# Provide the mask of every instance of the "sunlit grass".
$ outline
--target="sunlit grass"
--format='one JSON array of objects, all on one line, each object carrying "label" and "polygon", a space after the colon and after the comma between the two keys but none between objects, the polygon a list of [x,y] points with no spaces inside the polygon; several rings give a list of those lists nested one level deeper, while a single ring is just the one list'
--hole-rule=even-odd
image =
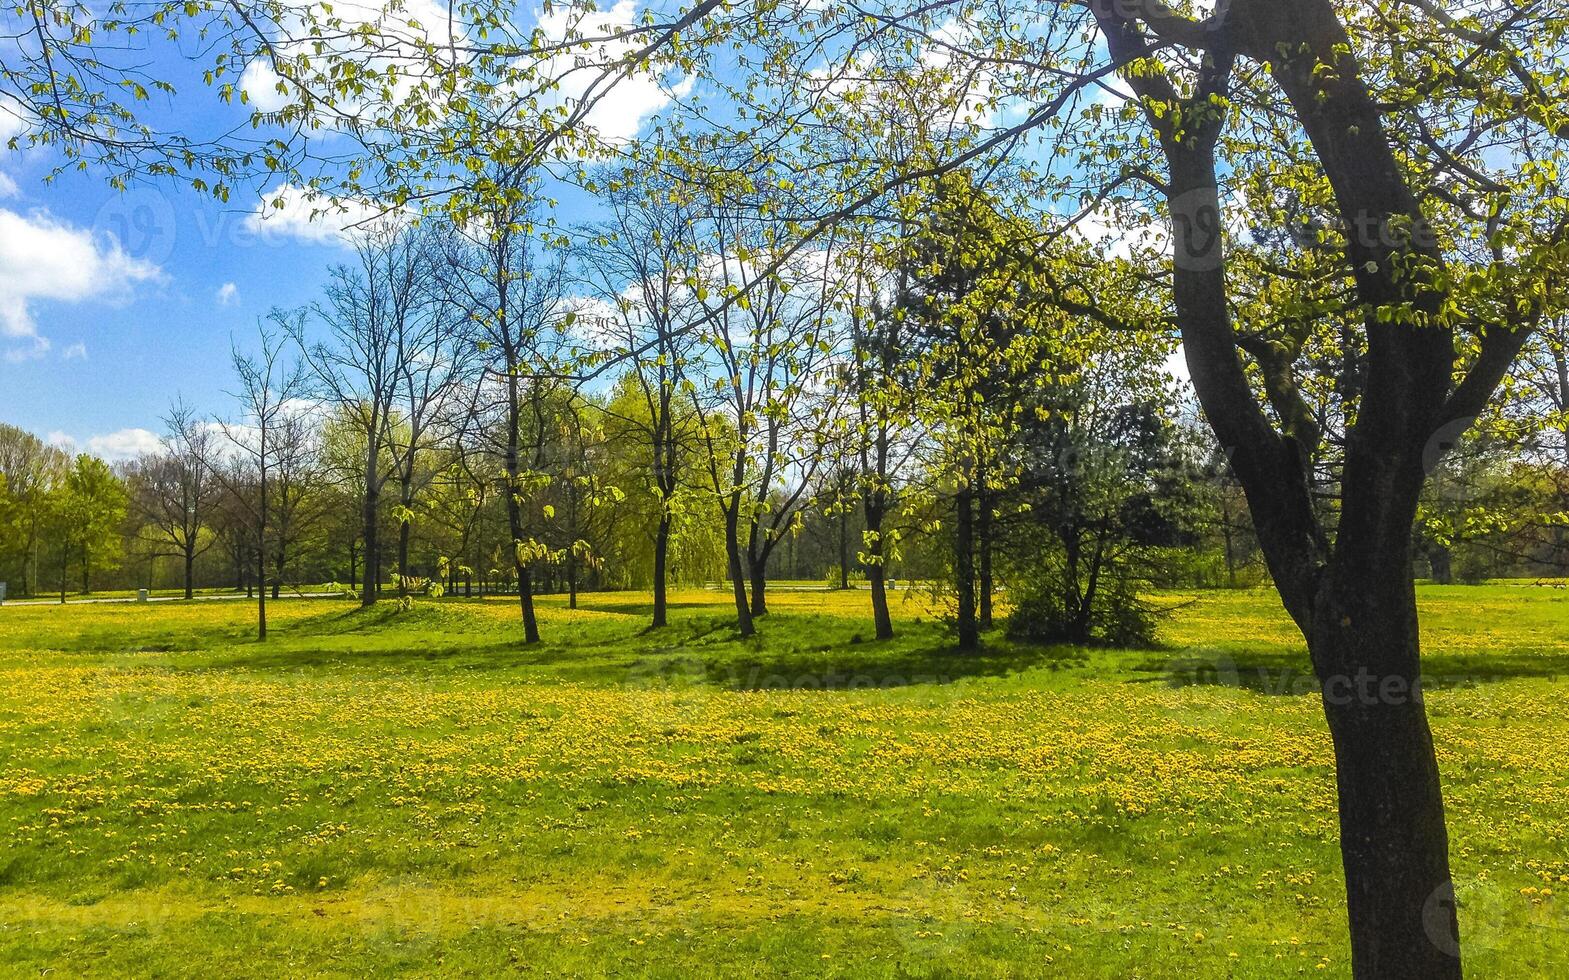
[{"label": "sunlit grass", "polygon": [[[579,610],[542,600],[543,647],[519,644],[515,600],[422,602],[409,612],[315,599],[273,605],[273,639],[257,645],[244,602],[0,608],[0,962],[15,972],[200,975],[591,973],[775,973],[868,975],[1275,976],[1348,974],[1329,749],[1316,699],[1297,692],[1306,661],[1289,623],[1268,592],[1171,595],[1163,650],[1016,649],[994,638],[982,657],[953,656],[939,621],[914,592],[896,598],[899,640],[871,643],[865,593],[774,592],[759,640],[738,641],[720,592],[677,592],[668,630],[646,631],[646,595],[584,594]],[[1555,892],[1569,887],[1569,759],[1565,759],[1569,594],[1555,588],[1423,588],[1431,709],[1445,772],[1462,917],[1475,976],[1569,974],[1569,918]]]}]

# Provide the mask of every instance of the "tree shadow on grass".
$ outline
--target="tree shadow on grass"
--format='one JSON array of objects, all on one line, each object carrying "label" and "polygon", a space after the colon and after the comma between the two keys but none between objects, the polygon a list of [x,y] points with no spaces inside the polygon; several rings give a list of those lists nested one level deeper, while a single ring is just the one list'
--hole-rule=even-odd
[{"label": "tree shadow on grass", "polygon": [[[1135,683],[1163,683],[1172,687],[1227,687],[1275,696],[1316,696],[1321,689],[1305,648],[1228,646],[1175,649],[1131,665]],[[1428,690],[1458,689],[1516,679],[1569,677],[1569,655],[1553,650],[1505,649],[1489,651],[1434,651],[1424,653],[1422,660],[1423,682]]]},{"label": "tree shadow on grass", "polygon": [[[938,623],[902,624],[898,639],[884,642],[863,640],[853,624],[829,615],[775,613],[759,621],[759,635],[742,639],[730,614],[680,615],[660,630],[619,619],[554,624],[541,645],[525,645],[510,623],[484,631],[444,629],[441,622],[410,619],[409,611],[342,611],[295,621],[266,644],[238,644],[194,665],[192,669],[286,671],[326,668],[510,672],[566,683],[640,687],[695,685],[724,690],[845,690],[943,684],[974,677],[1000,677],[1032,669],[1065,669],[1085,666],[1088,654],[1072,647],[1025,647],[996,638],[977,653],[959,653]],[[403,628],[431,630],[426,635],[406,635]]]}]

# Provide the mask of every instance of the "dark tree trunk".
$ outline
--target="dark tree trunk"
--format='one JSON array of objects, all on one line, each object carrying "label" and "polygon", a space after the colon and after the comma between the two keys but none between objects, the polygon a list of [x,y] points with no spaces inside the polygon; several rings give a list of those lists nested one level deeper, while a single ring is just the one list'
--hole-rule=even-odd
[{"label": "dark tree trunk", "polygon": [[1451,549],[1444,546],[1434,546],[1428,552],[1428,556],[1432,575],[1435,582],[1446,585],[1452,584],[1453,578]]},{"label": "dark tree trunk", "polygon": [[1361,978],[1438,978],[1459,976],[1459,944],[1440,776],[1421,693],[1417,610],[1409,575],[1385,577],[1342,567],[1343,582],[1329,584],[1318,597],[1309,641],[1335,751],[1342,856],[1345,871],[1354,976]]},{"label": "dark tree trunk", "polygon": [[369,607],[375,604],[379,596],[381,576],[380,571],[380,554],[381,550],[379,516],[379,488],[368,488],[364,499],[361,518],[364,543],[365,566],[364,583],[360,593],[362,607]]},{"label": "dark tree trunk", "polygon": [[533,585],[531,571],[520,563],[518,569],[520,606],[525,632],[525,643],[530,644],[538,643],[540,639],[533,600]]},{"label": "dark tree trunk", "polygon": [[755,628],[747,594],[744,568],[738,530],[739,494],[734,494],[725,514],[725,528],[728,572],[737,613],[737,625],[741,636],[749,637],[755,634]]},{"label": "dark tree trunk", "polygon": [[258,547],[256,559],[257,585],[256,592],[258,621],[257,625],[258,635],[258,640],[263,641],[267,638],[267,626],[266,603],[267,599],[265,550]]},{"label": "dark tree trunk", "polygon": [[848,507],[841,505],[839,512],[838,531],[839,561],[839,588],[846,591],[849,587],[849,572],[850,554],[848,528]]},{"label": "dark tree trunk", "polygon": [[358,591],[358,586],[357,576],[358,574],[358,562],[357,541],[350,540],[349,549],[349,569],[350,587],[351,591]]},{"label": "dark tree trunk", "polygon": [[191,600],[194,596],[193,578],[194,554],[194,548],[188,544],[184,550],[184,599]]},{"label": "dark tree trunk", "polygon": [[745,552],[747,560],[746,564],[751,586],[750,606],[752,615],[755,619],[767,614],[766,595],[766,582],[768,549],[761,539],[761,525],[759,521],[752,520]]},{"label": "dark tree trunk", "polygon": [[867,576],[870,589],[876,635],[877,640],[891,640],[894,636],[886,588],[886,568],[880,560],[867,567]]},{"label": "dark tree trunk", "polygon": [[877,640],[891,640],[894,636],[886,587],[886,558],[882,533],[882,525],[886,509],[885,498],[880,490],[871,490],[863,496],[864,513],[868,535],[868,561],[866,571],[870,590]]},{"label": "dark tree trunk", "polygon": [[991,495],[982,489],[978,497],[977,531],[979,558],[979,628],[982,632],[993,628],[992,530]]},{"label": "dark tree trunk", "polygon": [[521,617],[524,625],[525,643],[530,644],[539,643],[540,637],[534,607],[531,571],[525,562],[518,557],[517,546],[522,540],[522,530],[521,507],[515,493],[508,491],[508,507],[509,527],[513,542],[514,561],[517,577]]},{"label": "dark tree trunk", "polygon": [[670,532],[670,521],[667,510],[662,509],[655,539],[653,573],[653,603],[652,626],[657,628],[667,626],[667,560]]},{"label": "dark tree trunk", "polygon": [[750,571],[751,593],[751,608],[754,618],[767,614],[766,595],[766,559],[759,559],[753,563]]},{"label": "dark tree trunk", "polygon": [[956,568],[958,646],[961,651],[976,651],[979,647],[979,634],[975,607],[974,522],[973,491],[966,486],[956,496],[955,570]]},{"label": "dark tree trunk", "polygon": [[[397,594],[401,595],[407,591],[406,584],[411,573],[408,567],[408,537],[413,529],[408,517],[404,517],[397,528],[397,574],[399,578],[397,585]],[[403,511],[408,511],[413,505],[413,495],[406,479],[403,483]]]}]

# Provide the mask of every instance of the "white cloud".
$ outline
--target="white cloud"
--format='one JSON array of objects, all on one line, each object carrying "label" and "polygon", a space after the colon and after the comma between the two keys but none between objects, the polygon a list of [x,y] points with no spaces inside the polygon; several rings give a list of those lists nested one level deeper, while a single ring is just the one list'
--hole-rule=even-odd
[{"label": "white cloud", "polygon": [[46,438],[46,443],[71,453],[86,452],[111,463],[122,462],[147,454],[157,452],[161,447],[160,439],[156,434],[144,428],[132,427],[108,433],[93,435],[82,441],[62,431],[51,431]]},{"label": "white cloud", "polygon": [[0,198],[5,198],[15,196],[19,193],[19,188],[13,178],[3,172],[0,172]]},{"label": "white cloud", "polygon": [[131,257],[112,236],[95,236],[92,232],[63,223],[42,210],[25,215],[0,208],[0,339],[6,342],[5,358],[14,362],[43,355],[50,347],[49,339],[39,334],[31,307],[35,300],[77,302],[90,299],[115,298],[137,283],[157,279],[162,275],[157,265]]},{"label": "white cloud", "polygon": [[[460,11],[441,0],[399,0],[390,4],[374,0],[341,0],[329,6],[324,4],[305,15],[305,6],[283,3],[278,11],[279,34],[300,39],[296,42],[278,42],[273,49],[280,64],[291,65],[304,79],[319,70],[324,56],[332,56],[395,80],[388,94],[392,105],[378,105],[377,114],[404,104],[422,81],[433,81],[431,51],[465,39],[467,29]],[[295,101],[296,89],[274,70],[273,60],[259,57],[247,63],[239,84],[251,107],[262,114],[278,113]],[[339,119],[329,117],[305,120],[306,129],[319,139],[334,136]],[[335,100],[334,110],[349,116],[359,116],[366,102],[348,97]],[[372,101],[381,104],[380,82],[374,82]]]},{"label": "white cloud", "polygon": [[237,301],[238,296],[238,292],[236,284],[232,282],[225,282],[218,290],[216,294],[216,301],[221,306],[228,306]]},{"label": "white cloud", "polygon": [[[619,71],[629,54],[647,44],[647,37],[635,37],[576,45],[570,53],[547,59],[540,71],[540,77],[556,79],[559,88],[542,99],[546,104],[576,106],[593,86],[596,93],[604,93],[586,114],[583,122],[606,142],[621,143],[634,138],[644,122],[676,98],[689,94],[696,80],[690,76],[669,87],[651,72],[639,71],[619,80],[607,91],[605,87],[615,76],[599,81],[607,66],[615,65]],[[571,4],[558,4],[538,18],[537,26],[547,40],[560,41],[567,37],[600,37],[635,28],[641,20],[635,0],[619,0],[608,10],[583,13],[582,8]]]},{"label": "white cloud", "polygon": [[21,114],[21,110],[14,99],[4,96],[0,96],[0,149],[4,148],[12,138],[18,136],[27,130],[27,125]]},{"label": "white cloud", "polygon": [[63,360],[73,360],[78,359],[85,360],[87,357],[87,350],[84,342],[76,342],[63,350],[61,356]]},{"label": "white cloud", "polygon": [[259,111],[269,113],[279,111],[290,103],[290,95],[278,90],[278,86],[282,79],[265,60],[258,59],[250,62],[246,67],[241,78],[240,87],[246,94],[250,104]]},{"label": "white cloud", "polygon": [[248,230],[266,236],[287,237],[318,244],[345,244],[358,227],[380,220],[393,220],[383,217],[380,210],[364,203],[351,201],[335,202],[326,197],[311,198],[310,192],[303,186],[289,184],[278,186],[263,193],[257,209],[246,217],[245,226]]},{"label": "white cloud", "polygon": [[159,437],[155,433],[143,428],[126,428],[110,433],[92,436],[86,440],[87,451],[109,462],[118,462],[135,458],[141,455],[158,451],[160,447]]}]

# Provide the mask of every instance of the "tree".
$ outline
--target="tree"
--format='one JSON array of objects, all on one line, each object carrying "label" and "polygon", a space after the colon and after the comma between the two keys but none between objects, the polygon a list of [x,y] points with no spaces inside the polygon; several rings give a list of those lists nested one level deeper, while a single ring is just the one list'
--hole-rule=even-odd
[{"label": "tree", "polygon": [[279,474],[292,468],[301,455],[300,400],[308,390],[306,369],[301,361],[286,362],[282,351],[294,325],[283,312],[275,312],[258,329],[258,342],[255,354],[244,353],[235,345],[230,353],[238,387],[232,394],[240,404],[238,418],[218,423],[234,451],[235,463],[221,475],[230,499],[244,515],[249,539],[245,544],[256,579],[258,641],[267,639],[267,561],[274,556],[280,574],[285,551],[272,552],[268,545],[275,539],[286,543],[287,535],[277,535],[271,525],[278,505],[272,498]]},{"label": "tree", "polygon": [[117,566],[123,552],[122,526],[126,516],[128,495],[124,485],[103,460],[87,454],[79,454],[56,495],[54,510],[61,570],[61,602],[65,602],[65,567],[73,555],[79,562],[82,594],[90,594],[93,567],[110,568]]},{"label": "tree", "polygon": [[[516,576],[526,644],[540,640],[533,599],[533,569],[549,552],[527,529],[533,515],[525,506],[547,480],[538,468],[543,460],[545,430],[540,424],[527,431],[532,413],[536,421],[561,370],[559,361],[566,346],[571,317],[562,302],[563,264],[540,261],[529,188],[522,175],[510,174],[500,181],[514,191],[481,219],[455,229],[447,254],[445,285],[453,299],[470,317],[479,365],[466,422],[469,435],[500,460],[509,532],[510,563]],[[533,445],[524,443],[531,430]]]},{"label": "tree", "polygon": [[[681,400],[693,340],[690,329],[697,302],[688,269],[696,261],[694,215],[689,199],[675,182],[643,182],[631,171],[600,179],[608,186],[607,201],[613,217],[593,230],[581,262],[583,278],[603,310],[601,323],[595,325],[611,347],[610,354],[629,365],[622,388],[641,397],[639,412],[617,416],[623,436],[636,436],[649,457],[652,489],[658,500],[653,538],[652,627],[667,625],[667,589],[674,502],[681,483],[685,452],[679,420]],[[615,411],[620,399],[612,399],[609,410]]]},{"label": "tree", "polygon": [[0,554],[16,549],[15,560],[21,567],[21,593],[31,596],[36,595],[39,587],[41,549],[51,496],[61,487],[72,464],[71,457],[57,447],[46,445],[34,435],[12,426],[0,424],[0,473],[4,478],[10,501],[8,531],[0,545]]},{"label": "tree", "polygon": [[[754,618],[766,614],[767,564],[772,553],[799,516],[831,435],[825,412],[827,389],[817,376],[828,361],[832,248],[788,262],[769,261],[779,253],[781,228],[768,216],[772,205],[766,198],[711,199],[704,204],[711,267],[697,269],[698,299],[705,311],[698,330],[708,350],[702,368],[712,379],[709,385],[686,384],[698,422],[710,488],[725,523],[730,579],[742,636],[754,634]],[[743,290],[755,262],[774,267],[771,274],[748,290]]]},{"label": "tree", "polygon": [[[365,560],[365,584],[361,592],[362,607],[376,603],[382,583],[380,530],[382,489],[395,472],[408,471],[411,489],[416,437],[402,455],[393,452],[394,413],[420,370],[409,363],[436,305],[430,278],[434,270],[422,236],[393,220],[375,223],[353,238],[358,268],[340,265],[331,269],[325,302],[314,308],[315,317],[327,327],[327,340],[306,342],[302,317],[290,326],[311,370],[314,391],[335,408],[338,424],[353,424],[362,456],[355,482],[361,488],[360,532]],[[400,574],[405,573],[406,531],[400,538]]]},{"label": "tree", "polygon": [[[875,213],[902,189],[963,166],[986,171],[1041,148],[1052,164],[1026,166],[1031,184],[1068,228],[1108,214],[1127,233],[1157,214],[1170,265],[1144,254],[1126,266],[1128,281],[1165,289],[1199,401],[1245,492],[1262,551],[1284,605],[1307,641],[1334,741],[1354,973],[1361,977],[1458,977],[1460,960],[1439,775],[1420,690],[1420,651],[1410,565],[1413,516],[1428,465],[1485,406],[1534,324],[1563,302],[1551,284],[1564,265],[1563,153],[1566,19],[1556,7],[1481,0],[1460,15],[1425,0],[1372,5],[1234,0],[1200,21],[1152,0],[1066,0],[977,11],[944,1],[870,19],[854,8],[813,16],[804,32],[856,55],[780,79],[805,49],[789,4],[738,26],[776,84],[729,87],[745,121],[725,135],[733,143],[768,141],[770,174],[789,156],[793,175],[813,184],[820,207],[795,217],[804,243],[851,216]],[[813,139],[845,121],[822,96],[854,77],[878,79],[887,90],[936,74],[956,91],[946,104],[969,121],[954,140],[930,143],[904,166],[870,154],[829,162],[843,145]],[[1255,319],[1234,288],[1251,252],[1286,291],[1274,318]],[[1240,201],[1287,236],[1261,234],[1251,250],[1227,233],[1222,203]],[[1306,378],[1339,388],[1336,434],[1321,425]],[[1347,695],[1361,676],[1385,695]],[[1322,468],[1328,435],[1337,460]],[[1290,209],[1304,221],[1277,224]],[[1311,356],[1337,348],[1334,362]],[[1088,98],[1110,88],[1116,100]]]},{"label": "tree", "polygon": [[153,555],[171,554],[182,559],[185,599],[194,596],[194,567],[196,559],[212,547],[216,539],[207,526],[210,510],[222,489],[215,473],[215,431],[182,402],[176,401],[165,420],[166,429],[161,452],[137,459],[129,469],[130,501],[142,532],[152,534]]}]

